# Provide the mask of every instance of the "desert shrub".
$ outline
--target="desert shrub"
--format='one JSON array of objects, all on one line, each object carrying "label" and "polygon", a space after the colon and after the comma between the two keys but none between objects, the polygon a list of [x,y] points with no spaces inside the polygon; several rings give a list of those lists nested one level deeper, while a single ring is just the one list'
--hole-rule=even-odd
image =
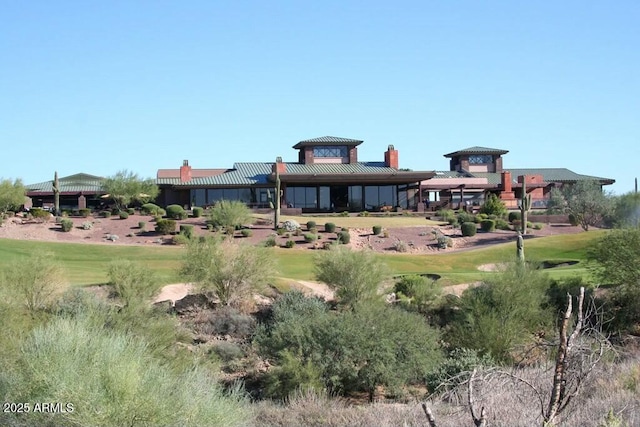
[{"label": "desert shrub", "polygon": [[213,206],[209,212],[209,218],[215,226],[223,229],[230,239],[234,235],[235,230],[253,222],[253,218],[249,209],[246,204],[241,201],[235,200],[220,200]]},{"label": "desert shrub", "polygon": [[487,368],[495,365],[495,361],[487,354],[481,355],[476,350],[463,348],[457,348],[452,351],[445,360],[434,369],[426,375],[426,385],[429,393],[433,393],[441,386],[442,386],[452,379],[466,373],[467,377],[474,369],[483,367]]},{"label": "desert shrub", "polygon": [[441,249],[445,249],[453,246],[453,242],[451,238],[447,236],[441,234],[436,236],[437,246]]},{"label": "desert shrub", "polygon": [[438,214],[442,221],[451,223],[454,219],[457,223],[457,219],[454,211],[449,209],[443,209],[438,211]]},{"label": "desert shrub", "polygon": [[379,235],[382,231],[382,227],[378,225],[376,225],[372,227],[372,231],[374,235]]},{"label": "desert shrub", "polygon": [[241,230],[241,235],[244,237],[248,237],[252,236],[252,230],[250,229],[246,229],[246,228]]},{"label": "desert shrub", "polygon": [[274,399],[285,399],[291,396],[296,392],[314,390],[320,393],[324,388],[324,384],[322,380],[322,370],[315,365],[311,360],[304,361],[297,357],[287,350],[283,350],[279,355],[279,364],[268,372],[264,379],[263,383],[264,393],[266,397]]},{"label": "desert shrub", "polygon": [[571,226],[577,226],[580,224],[576,215],[572,213],[571,212],[568,216],[568,220]]},{"label": "desert shrub", "polygon": [[462,211],[464,212],[459,212],[457,215],[457,220],[460,225],[466,222],[475,222],[475,217],[473,214],[466,212]]},{"label": "desert shrub", "polygon": [[311,227],[308,231],[313,234],[318,234],[318,230],[317,227]]},{"label": "desert shrub", "polygon": [[347,217],[349,216],[349,212],[347,211],[343,211],[338,215],[342,217]]},{"label": "desert shrub", "polygon": [[111,211],[110,211],[105,210],[100,212],[100,216],[104,218],[108,218],[111,217],[112,214]]},{"label": "desert shrub", "polygon": [[403,253],[408,251],[408,246],[406,242],[399,240],[397,240],[393,245],[394,250],[398,252],[402,252]]},{"label": "desert shrub", "polygon": [[350,233],[347,231],[343,231],[345,230],[338,232],[338,241],[343,244],[349,244],[350,242]]},{"label": "desert shrub", "polygon": [[286,233],[288,232],[283,228],[277,228],[276,233],[278,236],[282,236]]},{"label": "desert shrub", "polygon": [[166,213],[169,219],[182,220],[186,219],[188,215],[187,213],[182,206],[175,204],[166,207]]},{"label": "desert shrub", "polygon": [[328,222],[329,223],[325,223],[324,228],[325,232],[331,233],[335,232],[336,228],[336,226],[334,223]]},{"label": "desert shrub", "polygon": [[541,223],[534,223],[533,225],[533,229],[537,230],[541,230],[543,228],[543,224]]},{"label": "desert shrub", "polygon": [[481,227],[482,231],[486,232],[490,232],[495,230],[496,228],[496,221],[494,220],[485,219],[480,222]]},{"label": "desert shrub", "polygon": [[29,212],[32,218],[37,219],[48,219],[51,217],[51,213],[41,208],[31,208]]},{"label": "desert shrub", "polygon": [[504,217],[507,213],[507,209],[503,201],[495,194],[491,193],[487,198],[481,208],[479,212],[491,215],[496,215],[496,217]]},{"label": "desert shrub", "polygon": [[400,303],[400,306],[410,311],[417,311],[423,314],[428,314],[430,310],[435,309],[441,298],[443,292],[441,286],[435,281],[419,275],[412,274],[401,277],[395,284],[394,289],[396,296]]},{"label": "desert shrub", "polygon": [[301,236],[303,234],[301,228],[296,229],[293,233],[296,236]]},{"label": "desert shrub", "polygon": [[72,230],[73,226],[73,221],[70,219],[65,219],[67,218],[60,220],[60,224],[63,232],[69,232]]},{"label": "desert shrub", "polygon": [[357,214],[359,215],[357,216],[362,217],[367,217],[369,216],[369,212],[367,211],[363,211]]},{"label": "desert shrub", "polygon": [[184,245],[188,244],[190,240],[186,235],[182,234],[177,234],[172,237],[172,243],[175,245]]},{"label": "desert shrub", "polygon": [[151,269],[137,262],[126,259],[118,259],[109,263],[107,267],[107,275],[109,279],[109,284],[113,286],[115,295],[123,300],[126,306],[134,306],[138,307],[147,303],[158,292],[159,288],[155,274]]},{"label": "desert shrub", "polygon": [[504,220],[505,219],[497,218],[499,219],[494,219],[496,229],[503,230],[511,230],[511,227],[508,221]]},{"label": "desert shrub", "polygon": [[140,230],[140,231],[144,232],[146,227],[146,222],[144,221],[139,221],[138,223],[138,227]]},{"label": "desert shrub", "polygon": [[94,225],[92,221],[86,221],[82,223],[82,226],[83,230],[89,230],[93,229],[93,225]]},{"label": "desert shrub", "polygon": [[308,243],[309,243],[313,242],[317,240],[317,235],[312,233],[305,233],[304,236],[305,241]]},{"label": "desert shrub", "polygon": [[298,222],[294,220],[286,220],[287,221],[284,221],[282,227],[283,225],[284,230],[288,232],[294,232],[300,228],[300,226]]},{"label": "desert shrub", "polygon": [[119,218],[125,220],[123,219],[127,219],[129,217],[129,213],[125,211],[120,211],[119,214]]},{"label": "desert shrub", "polygon": [[248,338],[255,332],[256,326],[256,321],[252,316],[240,313],[236,308],[225,306],[214,310],[208,315],[204,323],[197,325],[198,330],[208,335],[229,336],[235,338]]},{"label": "desert shrub", "polygon": [[386,229],[384,229],[382,235],[383,238],[389,238],[390,234],[388,230]]},{"label": "desert shrub", "polygon": [[448,225],[454,225],[452,226],[458,225],[458,221],[457,217],[452,217],[454,218],[450,218],[446,221],[450,224]]},{"label": "desert shrub", "polygon": [[154,215],[152,216],[159,215],[161,211],[165,211],[158,206],[158,205],[151,203],[146,203],[141,206],[141,213],[148,215]]},{"label": "desert shrub", "polygon": [[174,233],[176,230],[176,221],[172,219],[161,219],[157,221],[156,220],[155,229],[156,232],[164,235]]},{"label": "desert shrub", "polygon": [[225,341],[219,341],[212,347],[212,351],[222,360],[226,362],[237,359],[242,358],[244,354],[243,350],[236,344],[231,342]]},{"label": "desert shrub", "polygon": [[192,213],[194,218],[199,218],[203,216],[204,212],[204,208],[200,207],[193,207],[192,209]]},{"label": "desert shrub", "polygon": [[293,248],[295,245],[295,241],[290,239],[286,241],[285,246],[287,248]]},{"label": "desert shrub", "polygon": [[180,224],[179,229],[179,233],[189,239],[190,239],[194,237],[194,226],[190,224]]},{"label": "desert shrub", "polygon": [[315,228],[317,225],[316,221],[311,220],[306,223],[307,230],[310,230],[311,228]]},{"label": "desert shrub", "polygon": [[120,211],[121,210],[117,207],[113,207],[110,211],[112,215],[119,215]]},{"label": "desert shrub", "polygon": [[533,228],[533,223],[529,221],[526,222],[526,227],[529,228]]},{"label": "desert shrub", "polygon": [[275,236],[269,236],[264,242],[264,246],[267,247],[275,247],[277,243],[276,240]]},{"label": "desert shrub", "polygon": [[135,209],[130,207],[131,208],[127,208],[126,211],[129,215],[134,215],[135,213]]},{"label": "desert shrub", "polygon": [[91,209],[85,208],[81,209],[79,209],[79,215],[86,218],[87,216],[88,218],[91,214]]},{"label": "desert shrub", "polygon": [[508,213],[508,220],[509,222],[513,222],[515,220],[521,221],[521,212],[519,211],[512,211]]},{"label": "desert shrub", "polygon": [[476,234],[477,230],[477,224],[474,222],[465,222],[461,224],[461,228],[462,236],[473,236]]}]

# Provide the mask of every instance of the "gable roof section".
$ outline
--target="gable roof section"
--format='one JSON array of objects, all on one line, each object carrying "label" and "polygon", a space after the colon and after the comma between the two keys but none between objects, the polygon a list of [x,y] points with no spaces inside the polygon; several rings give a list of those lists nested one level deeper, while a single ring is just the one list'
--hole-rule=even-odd
[{"label": "gable roof section", "polygon": [[[587,180],[596,180],[605,185],[614,183],[616,181],[611,179],[579,174],[565,168],[518,168],[514,169],[505,169],[505,171],[511,173],[513,183],[517,185],[517,177],[523,175],[542,175],[544,183],[570,183]],[[449,179],[454,178],[463,180],[470,178],[485,178],[488,185],[500,185],[502,180],[501,173],[477,172],[441,171],[437,171],[433,178],[434,182],[439,179]]]},{"label": "gable roof section", "polygon": [[[103,193],[102,184],[105,178],[84,173],[79,173],[59,178],[59,189],[61,193]],[[53,193],[53,180],[32,184],[26,186],[27,194],[35,195],[41,193]]]},{"label": "gable roof section", "polygon": [[325,136],[312,139],[304,140],[299,142],[292,147],[295,149],[299,149],[308,146],[324,145],[325,146],[341,146],[345,145],[350,146],[356,146],[360,145],[364,141],[359,140],[344,138],[329,136]]},{"label": "gable roof section", "polygon": [[500,149],[483,147],[479,146],[473,146],[460,150],[450,153],[444,155],[444,157],[452,157],[462,155],[480,154],[503,155],[508,153],[508,150],[504,150]]},{"label": "gable roof section", "polygon": [[[215,169],[191,169],[191,178],[198,178],[212,176],[221,174],[226,172],[230,169],[224,168],[219,168]],[[159,169],[157,172],[157,179],[176,178],[180,179],[180,169]]]},{"label": "gable roof section", "polygon": [[259,162],[252,162],[250,163],[235,163],[233,169],[226,170],[222,173],[215,175],[200,177],[194,177],[189,181],[181,182],[179,178],[160,178],[155,181],[160,185],[164,184],[173,185],[179,187],[219,186],[239,186],[268,184],[268,176],[272,170],[272,162],[267,163]]}]

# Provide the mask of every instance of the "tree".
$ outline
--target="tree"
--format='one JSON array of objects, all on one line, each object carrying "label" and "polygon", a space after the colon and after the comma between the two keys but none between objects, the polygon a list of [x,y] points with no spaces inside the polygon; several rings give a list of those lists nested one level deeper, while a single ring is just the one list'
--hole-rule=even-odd
[{"label": "tree", "polygon": [[562,192],[559,188],[553,187],[549,194],[549,198],[547,202],[547,214],[552,215],[560,214],[564,214],[566,210],[566,202]]},{"label": "tree", "polygon": [[8,179],[0,180],[0,218],[9,211],[19,209],[25,202],[26,189],[20,179],[12,181]]},{"label": "tree", "polygon": [[586,232],[592,226],[596,226],[602,223],[604,219],[612,210],[611,198],[602,191],[600,182],[593,180],[587,180],[585,181],[579,181],[572,185],[563,187],[562,193],[565,203],[565,212],[575,217],[577,222]]},{"label": "tree", "polygon": [[8,265],[2,273],[2,286],[8,288],[16,301],[24,305],[33,316],[37,311],[46,307],[52,300],[57,291],[61,289],[64,283],[62,270],[54,260],[52,252],[38,251],[25,258],[22,258]]},{"label": "tree", "polygon": [[236,244],[230,241],[221,242],[217,239],[209,238],[191,242],[188,247],[181,270],[182,275],[199,285],[202,290],[212,298],[217,298],[222,305],[235,305],[242,301],[249,296],[252,288],[265,283],[275,271],[273,259],[269,251],[264,248],[241,244]]},{"label": "tree", "polygon": [[481,208],[479,212],[489,215],[495,215],[498,217],[502,217],[506,215],[507,211],[506,207],[503,201],[494,193],[490,193]]},{"label": "tree", "polygon": [[614,225],[618,227],[636,227],[640,226],[640,193],[635,192],[631,192],[616,198],[614,203],[613,218]]},{"label": "tree", "polygon": [[220,200],[214,205],[209,214],[211,222],[216,226],[223,228],[229,237],[233,237],[236,228],[251,222],[253,220],[251,212],[245,203],[237,200]]},{"label": "tree", "polygon": [[133,172],[125,170],[121,170],[114,175],[105,179],[103,183],[103,189],[115,203],[117,209],[122,210],[126,208],[130,204],[134,202],[146,203],[156,198],[159,193],[159,189],[153,179],[143,179]]},{"label": "tree", "polygon": [[316,278],[337,290],[336,294],[341,304],[352,308],[356,303],[376,299],[378,288],[388,276],[386,265],[379,260],[373,252],[367,251],[355,251],[342,247],[323,252],[317,256],[315,260]]}]

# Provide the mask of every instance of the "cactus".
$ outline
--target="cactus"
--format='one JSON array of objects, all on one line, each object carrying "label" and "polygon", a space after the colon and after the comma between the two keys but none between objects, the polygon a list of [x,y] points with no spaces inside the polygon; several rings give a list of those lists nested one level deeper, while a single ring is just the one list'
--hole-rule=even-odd
[{"label": "cactus", "polygon": [[522,235],[519,231],[518,233],[517,240],[517,258],[520,263],[524,263],[525,259],[524,252],[524,240]]},{"label": "cactus", "polygon": [[281,189],[281,185],[279,169],[277,163],[282,160],[279,158],[276,159],[275,176],[275,180],[276,186],[275,193],[275,197],[272,197],[270,190],[267,190],[267,195],[269,202],[270,208],[274,210],[274,230],[277,230],[279,225],[280,219],[281,196],[282,194]]},{"label": "cactus", "polygon": [[60,216],[60,196],[59,183],[58,174],[55,170],[53,183],[54,203],[54,212],[55,216]]},{"label": "cactus", "polygon": [[526,187],[526,175],[523,175],[522,186],[522,193],[520,202],[521,222],[521,230],[520,230],[523,235],[527,233],[527,214],[531,207],[531,194],[527,194]]}]

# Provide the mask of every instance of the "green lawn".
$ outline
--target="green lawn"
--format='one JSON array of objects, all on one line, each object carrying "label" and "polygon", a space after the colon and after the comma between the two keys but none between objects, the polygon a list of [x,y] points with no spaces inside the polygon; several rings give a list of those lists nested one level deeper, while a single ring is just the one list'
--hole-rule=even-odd
[{"label": "green lawn", "polygon": [[[79,285],[104,283],[106,279],[106,265],[111,259],[124,258],[140,261],[158,272],[160,280],[164,283],[173,283],[181,281],[177,274],[184,249],[176,247],[146,247],[140,246],[76,244],[0,239],[0,266],[17,258],[27,256],[40,248],[53,252],[65,270],[71,285]],[[432,273],[441,275],[445,284],[466,283],[479,280],[491,273],[477,270],[480,265],[507,261],[515,255],[515,245],[511,242],[462,252],[421,255],[397,254],[389,254],[379,255],[381,261],[386,263],[393,274],[415,273]],[[525,252],[528,259],[540,261],[550,260],[581,261],[577,265],[557,268],[547,270],[552,277],[561,277],[574,274],[587,275],[584,263],[588,242],[601,235],[604,231],[589,231],[591,232],[531,239],[525,241]],[[314,280],[313,259],[317,252],[298,249],[273,248],[274,257],[277,261],[280,279]]]}]

